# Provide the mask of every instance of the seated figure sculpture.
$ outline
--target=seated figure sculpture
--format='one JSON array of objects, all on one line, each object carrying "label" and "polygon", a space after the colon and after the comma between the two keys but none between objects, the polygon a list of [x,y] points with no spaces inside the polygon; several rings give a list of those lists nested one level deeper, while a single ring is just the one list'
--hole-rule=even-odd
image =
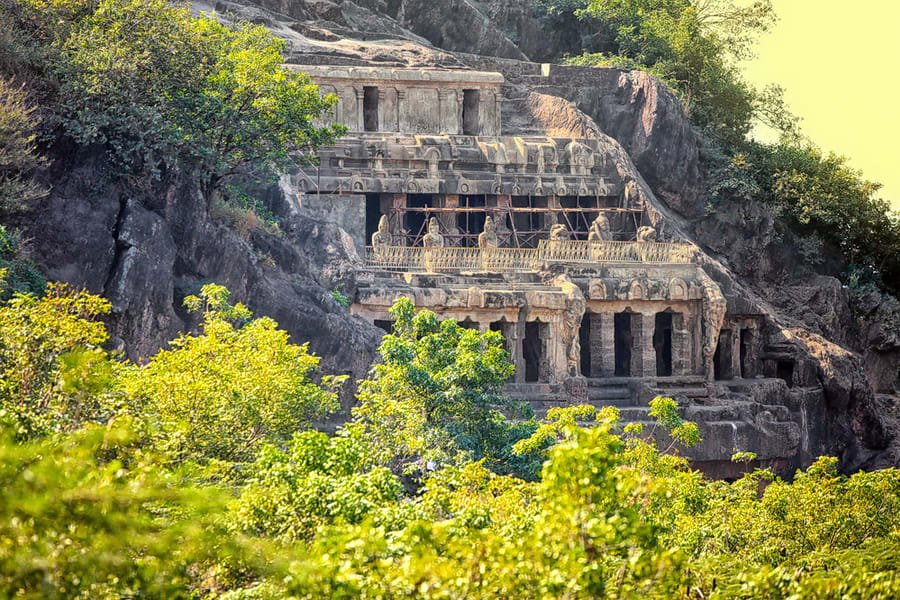
[{"label": "seated figure sculpture", "polygon": [[426,234],[423,238],[424,254],[424,266],[428,272],[435,272],[439,267],[439,261],[437,256],[439,249],[444,247],[445,243],[444,237],[439,232],[439,224],[437,218],[431,217],[428,223],[428,230]]},{"label": "seated figure sculpture", "polygon": [[588,242],[590,242],[591,259],[598,262],[604,259],[604,253],[607,245],[600,243],[612,240],[609,222],[605,214],[600,213],[591,225],[588,234]]},{"label": "seated figure sculpture", "polygon": [[495,227],[494,222],[491,216],[487,216],[485,220],[483,232],[478,237],[478,244],[479,248],[497,248],[499,245],[499,239]]},{"label": "seated figure sculpture", "polygon": [[561,255],[565,252],[565,242],[571,240],[571,234],[564,224],[556,224],[551,227],[547,244],[547,248],[551,254],[551,257],[554,257],[558,260],[568,258]]},{"label": "seated figure sculpture", "polygon": [[478,237],[478,245],[481,251],[481,256],[482,266],[485,271],[494,271],[498,265],[495,264],[497,254],[490,251],[499,247],[499,240],[492,217],[488,215],[485,220],[483,232]]},{"label": "seated figure sculpture", "polygon": [[375,261],[381,263],[388,261],[389,252],[388,247],[392,245],[393,239],[389,229],[388,219],[386,215],[382,215],[379,221],[377,230],[373,234],[371,238],[372,252]]},{"label": "seated figure sculpture", "polygon": [[656,229],[650,226],[642,226],[637,231],[637,249],[640,262],[652,262],[655,255],[655,247],[651,247],[651,244],[657,241],[657,233]]},{"label": "seated figure sculpture", "polygon": [[608,241],[612,239],[609,222],[605,214],[600,213],[591,225],[588,234],[588,241],[594,242],[603,241]]},{"label": "seated figure sculpture", "polygon": [[371,245],[375,248],[388,246],[392,245],[392,236],[389,230],[388,220],[386,215],[382,215],[379,221],[377,230],[373,234],[371,238]]},{"label": "seated figure sculpture", "polygon": [[549,240],[554,242],[567,241],[570,239],[570,233],[564,224],[557,224],[552,226],[549,235]]},{"label": "seated figure sculpture", "polygon": [[444,238],[439,232],[439,224],[436,218],[432,217],[429,221],[426,235],[423,238],[423,246],[427,248],[442,247],[446,244]]},{"label": "seated figure sculpture", "polygon": [[657,242],[657,233],[656,229],[650,226],[643,226],[638,229],[637,234],[637,241],[642,242]]}]

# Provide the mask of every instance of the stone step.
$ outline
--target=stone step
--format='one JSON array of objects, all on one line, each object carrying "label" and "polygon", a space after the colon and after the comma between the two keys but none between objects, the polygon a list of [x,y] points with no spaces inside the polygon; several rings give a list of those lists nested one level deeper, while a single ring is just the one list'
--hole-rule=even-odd
[{"label": "stone step", "polygon": [[677,387],[655,388],[650,389],[657,395],[668,397],[675,396],[682,396],[693,399],[707,398],[710,396],[708,388],[704,386],[705,387]]},{"label": "stone step", "polygon": [[596,398],[588,397],[588,403],[598,407],[607,406],[612,406],[618,408],[630,408],[644,406],[648,405],[632,397],[624,398]]}]

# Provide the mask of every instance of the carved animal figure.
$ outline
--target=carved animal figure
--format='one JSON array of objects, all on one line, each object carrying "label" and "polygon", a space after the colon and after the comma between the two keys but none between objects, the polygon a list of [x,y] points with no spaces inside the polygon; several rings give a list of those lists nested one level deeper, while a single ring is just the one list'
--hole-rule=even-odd
[{"label": "carved animal figure", "polygon": [[637,234],[637,241],[642,242],[657,242],[657,232],[654,227],[647,226],[643,226],[638,229]]},{"label": "carved animal figure", "polygon": [[549,235],[549,239],[552,241],[566,241],[570,239],[570,233],[564,224],[555,224],[551,229]]}]

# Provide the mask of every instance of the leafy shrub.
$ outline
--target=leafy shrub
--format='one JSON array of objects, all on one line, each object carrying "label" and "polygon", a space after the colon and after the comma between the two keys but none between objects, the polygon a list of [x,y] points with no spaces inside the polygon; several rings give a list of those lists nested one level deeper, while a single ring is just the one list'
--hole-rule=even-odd
[{"label": "leafy shrub", "polygon": [[189,297],[184,301],[189,308],[203,311],[202,335],[181,335],[171,342],[172,349],[160,351],[144,365],[131,367],[123,378],[123,389],[129,398],[160,423],[154,439],[162,450],[176,460],[247,462],[255,460],[258,450],[267,443],[288,441],[296,431],[309,427],[311,421],[338,407],[335,390],[346,377],[324,377],[322,386],[310,379],[320,360],[307,352],[307,347],[290,344],[288,334],[269,318],[251,319],[252,315],[242,304],[230,305],[230,293],[223,287],[210,284],[204,286],[199,297]]},{"label": "leafy shrub", "polygon": [[14,293],[19,292],[39,295],[43,294],[47,283],[34,264],[21,254],[19,237],[8,231],[4,226],[0,225],[0,276],[0,301],[8,300]]},{"label": "leafy shrub", "polygon": [[110,305],[106,300],[59,284],[51,284],[42,299],[30,294],[18,294],[0,307],[0,406],[15,423],[16,433],[20,438],[29,438],[52,431],[78,427],[89,421],[102,418],[104,414],[104,392],[110,383],[110,368],[102,345],[107,339],[106,327],[98,320],[109,312]]},{"label": "leafy shrub", "polygon": [[272,445],[264,447],[252,470],[254,474],[241,496],[236,509],[237,526],[254,533],[285,540],[310,540],[318,528],[330,524],[358,524],[375,509],[400,499],[403,489],[399,480],[386,468],[373,464],[367,441],[353,434],[330,437],[322,432],[307,431],[296,435],[285,452]]}]

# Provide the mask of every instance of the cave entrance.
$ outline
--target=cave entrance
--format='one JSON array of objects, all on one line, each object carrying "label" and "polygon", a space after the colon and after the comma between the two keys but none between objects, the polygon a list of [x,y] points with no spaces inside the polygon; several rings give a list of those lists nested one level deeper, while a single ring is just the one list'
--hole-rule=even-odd
[{"label": "cave entrance", "polygon": [[462,126],[463,134],[468,135],[476,136],[480,134],[479,119],[480,91],[475,89],[465,89],[463,93]]},{"label": "cave entrance", "polygon": [[594,349],[591,348],[591,339],[592,341],[591,329],[592,313],[586,312],[584,313],[579,331],[579,337],[581,353],[580,354],[580,365],[581,375],[585,377],[593,377],[592,366],[592,357]]},{"label": "cave entrance", "polygon": [[546,333],[547,325],[536,321],[531,322],[527,322],[525,326],[525,335],[523,341],[523,352],[525,363],[525,382],[539,382],[543,377],[542,368],[542,364],[544,357],[544,338]]},{"label": "cave entrance", "polygon": [[793,387],[794,373],[794,362],[789,360],[778,360],[776,366],[776,374],[777,378],[784,380],[789,388]]},{"label": "cave entrance", "polygon": [[722,329],[720,333],[718,342],[714,357],[714,378],[717,380],[729,380],[734,378],[733,361],[733,332],[729,329]]},{"label": "cave entrance", "polygon": [[373,235],[377,230],[381,215],[381,211],[380,194],[374,193],[367,193],[365,196],[365,238],[364,245],[370,245]]},{"label": "cave entrance", "polygon": [[742,378],[752,378],[755,374],[753,351],[754,339],[754,330],[745,328],[740,331],[740,366]]},{"label": "cave entrance", "polygon": [[462,321],[458,322],[458,325],[464,329],[480,330],[480,326],[478,322],[474,321],[469,317],[467,317]]},{"label": "cave entrance", "polygon": [[653,337],[653,344],[656,356],[656,376],[671,376],[673,373],[672,349],[673,329],[673,314],[670,312],[662,312],[655,315],[655,325]]},{"label": "cave entrance", "polygon": [[614,316],[614,330],[615,376],[627,377],[632,375],[632,351],[634,340],[632,328],[633,313],[616,313]]},{"label": "cave entrance", "polygon": [[379,91],[378,87],[372,86],[364,86],[363,103],[364,131],[369,132],[377,132],[379,129],[379,120],[378,115],[379,109]]},{"label": "cave entrance", "polygon": [[374,325],[385,331],[388,335],[393,333],[393,321],[389,320],[379,320],[374,320]]}]

